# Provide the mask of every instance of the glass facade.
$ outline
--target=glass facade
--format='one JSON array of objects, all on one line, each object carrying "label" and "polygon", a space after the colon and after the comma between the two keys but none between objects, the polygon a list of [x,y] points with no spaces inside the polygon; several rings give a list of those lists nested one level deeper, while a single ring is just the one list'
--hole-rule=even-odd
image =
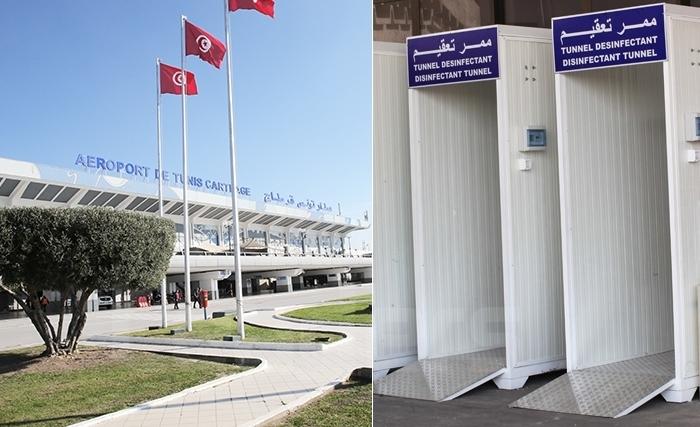
[{"label": "glass facade", "polygon": [[175,250],[178,251],[183,251],[184,249],[184,226],[181,224],[177,223],[175,224],[176,230],[176,245]]},{"label": "glass facade", "polygon": [[317,236],[312,236],[306,235],[304,239],[305,251],[305,255],[319,255],[319,245]]},{"label": "glass facade", "polygon": [[293,231],[289,233],[288,251],[290,255],[303,255],[303,245],[302,241],[303,241],[302,237],[301,232],[297,231]]},{"label": "glass facade", "polygon": [[193,246],[197,246],[197,242],[201,242],[209,244],[219,246],[219,234],[217,226],[202,224],[195,224],[193,227],[194,231],[193,236]]},{"label": "glass facade", "polygon": [[326,235],[322,235],[319,239],[320,240],[321,250],[321,254],[324,255],[331,255],[332,253],[332,245],[331,236]]},{"label": "glass facade", "polygon": [[247,234],[246,245],[248,246],[261,247],[265,247],[266,243],[266,232],[262,230],[249,229]]},{"label": "glass facade", "polygon": [[[235,240],[232,235],[232,225],[228,225],[223,227],[223,234],[222,238],[223,242],[223,246],[232,251],[235,246]],[[245,242],[245,238],[242,227],[239,233],[239,238],[243,244]]]},{"label": "glass facade", "polygon": [[[269,231],[250,228],[246,231],[241,227],[239,236],[241,240],[243,252],[249,251],[258,252],[263,251],[271,254],[299,256],[305,255],[343,255],[343,238],[338,236],[324,235],[309,235],[300,230],[285,231],[281,230],[273,230]],[[232,238],[230,225],[224,225],[219,236],[219,229],[216,225],[202,224],[193,224],[192,243],[191,247],[200,247],[206,249],[207,245],[217,246],[226,250],[233,250],[235,243]],[[176,224],[176,251],[182,251],[184,246],[184,228],[182,224]]]},{"label": "glass facade", "polygon": [[343,254],[343,238],[337,236],[333,238],[332,251],[333,254]]},{"label": "glass facade", "polygon": [[287,241],[286,233],[280,232],[270,231],[269,240],[269,249],[268,247],[270,253],[283,254],[285,253],[286,239]]}]

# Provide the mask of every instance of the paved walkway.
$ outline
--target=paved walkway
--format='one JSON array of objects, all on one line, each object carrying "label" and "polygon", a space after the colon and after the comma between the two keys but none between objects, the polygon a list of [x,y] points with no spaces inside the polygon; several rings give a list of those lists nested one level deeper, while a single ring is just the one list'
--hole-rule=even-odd
[{"label": "paved walkway", "polygon": [[[82,335],[84,339],[94,335],[112,334],[134,330],[143,329],[150,325],[161,325],[160,305],[146,308],[134,308],[110,310],[88,313],[88,319]],[[243,302],[245,311],[268,309],[290,305],[311,304],[357,295],[370,293],[372,288],[367,285],[349,285],[340,287],[318,289],[244,297]],[[0,351],[26,345],[41,345],[41,339],[28,318],[0,319]],[[209,313],[220,310],[235,311],[235,299],[229,298],[209,302]],[[181,309],[175,310],[169,305],[168,314],[169,324],[183,323],[185,314],[184,304],[180,303]],[[199,309],[193,309],[193,320],[203,319],[203,311]],[[58,316],[50,316],[54,326],[58,321]]]},{"label": "paved walkway", "polygon": [[176,353],[246,357],[263,359],[267,364],[265,368],[257,372],[212,388],[190,394],[158,406],[142,410],[103,422],[98,426],[116,426],[125,427],[148,426],[235,426],[254,425],[306,402],[317,394],[317,390],[344,380],[356,367],[371,367],[371,328],[338,326],[310,325],[285,321],[273,318],[273,311],[262,311],[247,316],[248,321],[258,324],[293,329],[307,329],[344,332],[349,338],[322,351],[309,352],[229,350],[225,349],[183,348],[168,346],[104,343],[105,346],[144,350],[155,350]]}]

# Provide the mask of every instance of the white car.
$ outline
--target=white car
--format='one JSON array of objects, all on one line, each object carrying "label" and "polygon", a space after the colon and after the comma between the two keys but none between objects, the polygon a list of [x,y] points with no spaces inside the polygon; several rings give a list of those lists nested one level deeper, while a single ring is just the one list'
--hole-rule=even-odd
[{"label": "white car", "polygon": [[100,296],[99,299],[99,306],[101,307],[105,307],[112,308],[114,305],[114,301],[112,297],[110,296]]}]

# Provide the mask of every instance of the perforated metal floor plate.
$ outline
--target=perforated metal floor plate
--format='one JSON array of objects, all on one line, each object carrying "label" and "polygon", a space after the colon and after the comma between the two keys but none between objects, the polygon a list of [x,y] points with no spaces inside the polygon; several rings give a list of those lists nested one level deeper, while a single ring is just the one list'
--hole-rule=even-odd
[{"label": "perforated metal floor plate", "polygon": [[510,406],[515,407],[548,411],[615,418],[629,413],[665,390],[672,385],[674,376],[674,351],[662,353],[629,360],[570,372],[514,402]]},{"label": "perforated metal floor plate", "polygon": [[505,347],[490,350],[432,359],[420,360],[404,367],[374,382],[374,393],[378,394],[415,399],[442,401],[452,399],[496,377],[505,371]]}]

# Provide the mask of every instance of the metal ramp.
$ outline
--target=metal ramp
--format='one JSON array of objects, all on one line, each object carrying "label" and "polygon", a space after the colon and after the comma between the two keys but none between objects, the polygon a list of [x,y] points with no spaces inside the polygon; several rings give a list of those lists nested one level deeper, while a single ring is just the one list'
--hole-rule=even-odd
[{"label": "metal ramp", "polygon": [[514,402],[509,406],[522,408],[585,415],[616,418],[628,414],[671,386],[675,375],[674,351],[662,353],[594,367],[573,371],[559,377],[553,381]]},{"label": "metal ramp", "polygon": [[438,401],[450,400],[502,374],[506,368],[505,347],[489,350],[452,356],[420,360],[404,367],[374,382],[374,394],[416,399]]}]

